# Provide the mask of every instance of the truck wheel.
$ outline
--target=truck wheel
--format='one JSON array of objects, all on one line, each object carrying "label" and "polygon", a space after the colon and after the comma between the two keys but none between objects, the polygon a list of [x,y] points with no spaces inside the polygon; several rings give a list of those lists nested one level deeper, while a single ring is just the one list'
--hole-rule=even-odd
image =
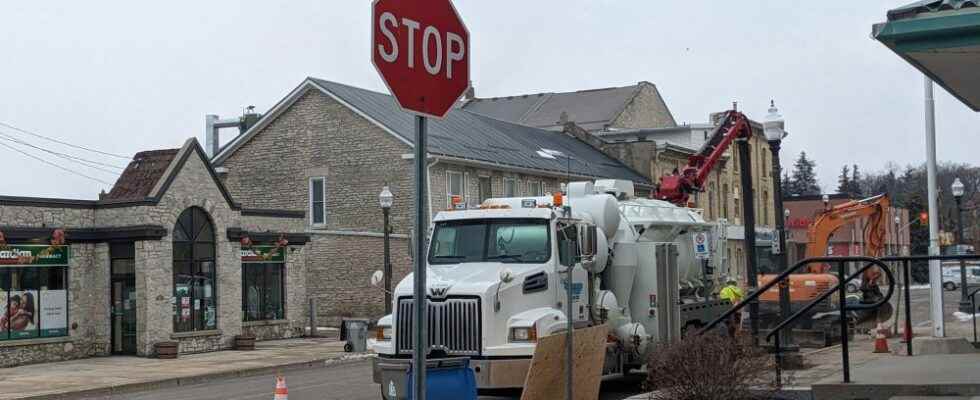
[{"label": "truck wheel", "polygon": [[945,282],[943,285],[944,289],[948,291],[955,291],[956,289],[956,284],[952,282]]}]

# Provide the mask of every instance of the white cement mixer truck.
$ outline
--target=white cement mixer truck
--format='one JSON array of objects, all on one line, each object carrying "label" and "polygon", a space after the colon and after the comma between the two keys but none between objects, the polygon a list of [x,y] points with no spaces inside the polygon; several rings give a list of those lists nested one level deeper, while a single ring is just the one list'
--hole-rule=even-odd
[{"label": "white cement mixer truck", "polygon": [[[710,232],[714,226],[705,222],[699,211],[656,200],[634,199],[631,181],[603,180],[568,184],[565,196],[487,199],[479,208],[446,211],[436,214],[428,241],[427,272],[428,353],[430,358],[469,357],[480,389],[522,387],[538,338],[567,329],[567,265],[572,265],[572,316],[575,327],[609,324],[611,340],[607,348],[604,371],[606,375],[620,374],[643,365],[654,342],[673,339],[714,319],[731,305],[717,298],[721,274],[713,274],[711,265],[696,256],[706,251],[700,232]],[[401,398],[403,380],[385,377],[404,377],[413,352],[413,280],[410,274],[393,289],[393,313],[380,319],[371,347],[378,355],[374,362],[374,377],[386,399]]]}]

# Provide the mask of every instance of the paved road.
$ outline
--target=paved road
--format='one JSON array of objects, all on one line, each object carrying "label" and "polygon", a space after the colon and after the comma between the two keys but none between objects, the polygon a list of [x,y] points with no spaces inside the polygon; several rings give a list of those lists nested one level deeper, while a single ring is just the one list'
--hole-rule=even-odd
[{"label": "paved road", "polygon": [[[380,398],[380,388],[371,381],[371,371],[370,362],[365,362],[305,370],[291,371],[286,374],[290,400],[376,400]],[[274,386],[274,374],[250,377],[222,379],[194,385],[107,397],[91,397],[86,400],[224,400],[228,399],[245,400],[267,400],[272,398]],[[639,381],[635,380],[627,381],[619,380],[604,383],[602,400],[619,400],[639,393]],[[495,393],[494,396],[481,397],[481,400],[506,400],[519,399],[519,393]]]},{"label": "paved road", "polygon": [[[357,400],[377,400],[379,396],[379,387],[371,382],[370,362],[359,362],[352,364],[316,369],[293,371],[286,374],[291,400],[327,400],[334,399]],[[177,388],[169,388],[120,396],[92,398],[89,400],[217,400],[234,399],[249,400],[270,399],[274,388],[274,379],[272,374],[262,376],[222,379],[204,383]],[[638,380],[626,381],[619,380],[604,383],[602,400],[618,400],[639,393],[639,384]],[[920,326],[929,326],[929,290],[917,289],[912,291],[913,324]],[[946,315],[955,311],[960,292],[945,292]],[[520,398],[518,393],[498,393],[493,396],[482,397],[481,400],[511,400]]]}]

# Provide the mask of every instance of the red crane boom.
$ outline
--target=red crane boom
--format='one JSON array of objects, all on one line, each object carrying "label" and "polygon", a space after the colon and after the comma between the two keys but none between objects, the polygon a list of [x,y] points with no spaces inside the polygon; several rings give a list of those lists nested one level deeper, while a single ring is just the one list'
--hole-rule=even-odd
[{"label": "red crane boom", "polygon": [[735,110],[727,111],[725,118],[712,134],[712,138],[716,137],[719,130],[724,132],[722,139],[716,144],[707,143],[700,153],[689,157],[688,163],[679,174],[666,175],[660,178],[660,183],[655,197],[675,204],[682,207],[687,207],[690,194],[703,190],[703,186],[709,174],[724,153],[735,139],[751,137],[751,129],[747,117],[743,114]]}]

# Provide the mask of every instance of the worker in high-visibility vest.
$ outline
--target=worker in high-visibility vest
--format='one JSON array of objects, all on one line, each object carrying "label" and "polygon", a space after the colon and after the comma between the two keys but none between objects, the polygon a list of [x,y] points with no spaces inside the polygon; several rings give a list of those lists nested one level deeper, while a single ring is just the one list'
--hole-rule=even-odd
[{"label": "worker in high-visibility vest", "polygon": [[[737,281],[734,277],[727,280],[727,285],[721,290],[719,297],[724,300],[729,300],[733,307],[743,300],[744,296],[744,292],[738,287]],[[728,330],[729,336],[734,337],[738,327],[741,322],[741,312],[735,312],[730,317],[728,323]]]}]

